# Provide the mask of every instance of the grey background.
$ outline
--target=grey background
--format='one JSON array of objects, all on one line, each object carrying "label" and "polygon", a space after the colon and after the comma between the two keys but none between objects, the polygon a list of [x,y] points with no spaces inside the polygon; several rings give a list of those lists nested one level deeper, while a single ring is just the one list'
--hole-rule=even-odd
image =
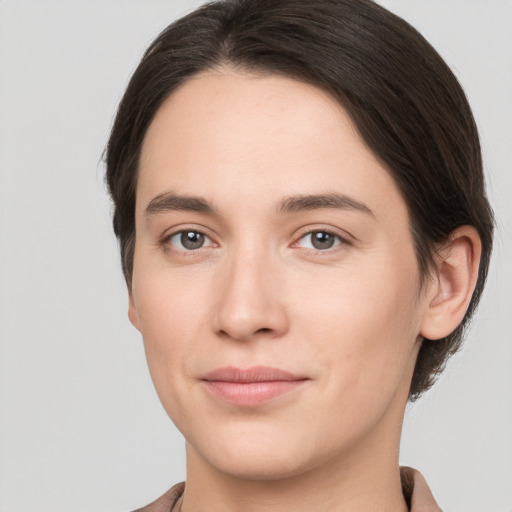
[{"label": "grey background", "polygon": [[[128,511],[147,503],[184,478],[184,443],[159,403],[149,378],[140,337],[128,322],[126,293],[118,262],[117,247],[110,228],[110,206],[104,190],[101,155],[120,96],[146,45],[173,19],[201,3],[193,0],[134,0],[56,1],[0,0],[0,512]],[[469,96],[481,133],[490,193],[498,221],[495,253],[483,302],[463,351],[450,362],[447,373],[427,396],[407,411],[400,461],[423,471],[443,509],[453,512],[512,512],[512,341],[510,331],[512,289],[512,188],[510,147],[512,142],[512,3],[508,0],[381,0],[383,4],[412,23],[427,37],[454,69]]]}]

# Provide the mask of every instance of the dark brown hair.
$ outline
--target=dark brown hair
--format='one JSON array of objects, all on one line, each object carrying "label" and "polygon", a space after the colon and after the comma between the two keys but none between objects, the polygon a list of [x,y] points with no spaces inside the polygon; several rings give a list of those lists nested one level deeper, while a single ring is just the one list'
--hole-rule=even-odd
[{"label": "dark brown hair", "polygon": [[167,27],[148,48],[129,83],[118,110],[106,151],[106,180],[114,205],[114,231],[119,240],[124,276],[130,289],[135,243],[135,198],[140,151],[146,131],[159,107],[174,90],[198,73],[226,65],[244,72],[277,74],[312,84],[331,93],[347,110],[364,140],[393,176],[408,206],[415,249],[422,277],[426,277],[434,268],[433,256],[437,246],[445,241],[453,230],[462,225],[473,225],[477,230],[482,240],[482,254],[477,285],[464,320],[452,334],[440,340],[423,340],[409,393],[412,401],[432,385],[450,355],[459,348],[464,330],[479,300],[486,277],[492,245],[493,215],[486,197],[478,133],[467,99],[455,76],[431,45],[410,25],[370,0],[220,0],[205,5]]}]

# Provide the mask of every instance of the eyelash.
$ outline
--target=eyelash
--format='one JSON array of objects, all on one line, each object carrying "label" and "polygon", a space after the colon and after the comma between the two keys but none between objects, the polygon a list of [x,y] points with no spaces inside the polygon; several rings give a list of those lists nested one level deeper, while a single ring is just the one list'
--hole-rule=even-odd
[{"label": "eyelash", "polygon": [[[182,229],[165,236],[160,243],[166,251],[176,253],[187,256],[192,256],[197,254],[210,247],[216,247],[217,245],[212,241],[210,237],[200,230],[190,228],[192,229]],[[304,248],[304,250],[311,254],[318,254],[322,255],[331,253],[341,246],[351,244],[351,242],[337,233],[329,229],[317,228],[319,229],[311,229],[302,233],[291,246],[292,247],[296,248],[299,242],[309,236],[311,236],[316,233],[320,233],[331,236],[335,238],[335,245],[326,249]],[[195,249],[182,249],[174,247],[170,242],[175,237],[179,235],[182,236],[186,233],[193,233],[204,237],[211,242],[209,246],[202,246]]]},{"label": "eyelash", "polygon": [[311,229],[301,234],[297,240],[297,241],[292,244],[292,247],[297,247],[300,241],[307,237],[311,237],[315,234],[321,234],[328,235],[334,237],[335,241],[333,246],[323,249],[308,248],[304,248],[309,254],[318,255],[326,255],[331,254],[335,251],[339,250],[340,246],[349,245],[350,243],[347,239],[343,237],[339,234],[329,229],[317,228],[319,229]]},{"label": "eyelash", "polygon": [[184,228],[186,229],[181,229],[170,234],[165,236],[161,242],[161,244],[164,248],[165,251],[173,253],[178,253],[185,256],[193,256],[201,252],[210,246],[202,246],[196,249],[182,249],[174,247],[171,243],[171,240],[175,237],[179,235],[183,236],[183,234],[188,233],[192,233],[200,235],[204,237],[211,242],[213,247],[217,246],[212,241],[210,237],[200,230],[192,228],[188,229]]}]

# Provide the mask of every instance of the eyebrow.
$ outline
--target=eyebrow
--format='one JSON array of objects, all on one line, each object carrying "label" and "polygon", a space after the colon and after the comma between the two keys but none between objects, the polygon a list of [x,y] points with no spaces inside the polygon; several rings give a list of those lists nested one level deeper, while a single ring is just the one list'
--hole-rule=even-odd
[{"label": "eyebrow", "polygon": [[[291,196],[283,199],[277,204],[276,211],[279,213],[287,213],[326,208],[329,209],[337,209],[361,212],[376,217],[370,208],[363,203],[343,194],[333,193],[327,193],[325,194],[312,194]],[[145,217],[150,217],[156,214],[163,213],[170,211],[191,211],[213,216],[218,214],[218,209],[210,202],[204,198],[196,196],[180,195],[173,192],[165,192],[154,197],[149,203],[145,209],[144,213]]]},{"label": "eyebrow", "polygon": [[277,211],[284,213],[325,208],[332,209],[350,210],[375,216],[371,209],[363,203],[343,194],[333,193],[325,194],[301,195],[288,197],[284,199],[278,204]]},{"label": "eyebrow", "polygon": [[145,209],[144,213],[146,217],[169,211],[190,211],[213,215],[217,212],[216,208],[208,201],[202,197],[179,195],[172,192],[165,192],[154,197],[149,203]]}]

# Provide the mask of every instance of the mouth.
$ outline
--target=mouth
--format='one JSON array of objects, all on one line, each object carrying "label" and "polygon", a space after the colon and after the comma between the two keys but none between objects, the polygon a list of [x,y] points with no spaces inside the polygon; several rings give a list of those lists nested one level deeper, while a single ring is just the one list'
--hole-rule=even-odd
[{"label": "mouth", "polygon": [[257,406],[268,402],[280,396],[294,391],[301,387],[309,378],[296,375],[282,369],[262,366],[257,366],[246,369],[242,369],[230,366],[216,369],[204,375],[201,379],[209,393],[216,398],[228,403],[241,406]]}]

